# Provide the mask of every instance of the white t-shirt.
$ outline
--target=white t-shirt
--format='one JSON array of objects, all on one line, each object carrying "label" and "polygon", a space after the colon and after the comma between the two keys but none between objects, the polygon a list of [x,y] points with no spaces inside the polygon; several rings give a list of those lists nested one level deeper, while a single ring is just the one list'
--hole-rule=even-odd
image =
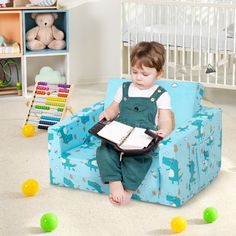
[{"label": "white t-shirt", "polygon": [[[158,85],[155,85],[148,89],[141,90],[132,83],[131,83],[129,87],[128,94],[129,97],[151,97],[151,96],[155,91],[158,87]],[[171,109],[171,99],[168,93],[169,92],[164,92],[157,100],[156,102],[157,106],[158,109]],[[115,94],[114,100],[115,102],[120,103],[122,99],[123,95],[123,86],[119,86],[121,87],[117,90],[116,96]],[[158,125],[158,110],[157,111],[155,122],[155,124]]]}]

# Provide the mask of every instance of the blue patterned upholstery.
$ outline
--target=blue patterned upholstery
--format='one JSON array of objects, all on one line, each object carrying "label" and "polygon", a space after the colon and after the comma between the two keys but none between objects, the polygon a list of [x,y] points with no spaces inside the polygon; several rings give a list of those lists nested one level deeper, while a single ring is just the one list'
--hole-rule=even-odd
[{"label": "blue patterned upholstery", "polygon": [[[178,207],[179,207],[196,194],[207,186],[218,174],[221,164],[222,117],[222,113],[220,109],[216,108],[210,108],[201,106],[201,99],[203,95],[203,87],[200,83],[189,82],[167,81],[162,80],[157,82],[162,86],[170,93],[172,100],[172,105],[176,120],[176,127],[174,131],[160,143],[158,148],[153,158],[153,162],[147,175],[137,191],[133,194],[133,198],[138,200]],[[114,79],[109,82],[105,103],[99,102],[90,107],[85,109],[61,122],[49,128],[48,138],[49,148],[50,172],[50,180],[51,184],[56,185],[108,194],[108,186],[103,184],[100,178],[95,155],[97,146],[100,145],[100,140],[92,136],[88,133],[88,129],[97,122],[99,113],[111,102],[116,90],[124,80],[118,79]]]}]

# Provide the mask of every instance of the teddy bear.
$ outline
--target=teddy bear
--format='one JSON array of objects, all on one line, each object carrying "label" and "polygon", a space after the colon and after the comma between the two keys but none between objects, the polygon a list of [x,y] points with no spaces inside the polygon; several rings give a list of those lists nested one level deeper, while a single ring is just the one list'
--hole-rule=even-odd
[{"label": "teddy bear", "polygon": [[53,25],[55,20],[59,17],[57,13],[32,13],[31,16],[35,21],[37,25],[37,26],[27,31],[26,36],[27,44],[26,42],[26,47],[30,50],[42,50],[46,48],[57,50],[65,49],[66,43],[63,39],[64,39],[64,33],[58,29]]}]

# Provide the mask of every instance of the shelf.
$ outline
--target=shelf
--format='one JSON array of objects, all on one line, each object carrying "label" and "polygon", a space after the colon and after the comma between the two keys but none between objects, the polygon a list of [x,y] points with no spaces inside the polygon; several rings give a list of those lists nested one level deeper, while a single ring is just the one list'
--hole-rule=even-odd
[{"label": "shelf", "polygon": [[33,51],[29,51],[29,50],[24,54],[29,57],[32,56],[39,56],[54,55],[62,55],[67,53],[69,51],[65,50],[59,50],[43,49],[45,50]]},{"label": "shelf", "polygon": [[[36,54],[32,53],[30,53],[23,55],[28,58],[29,57],[38,57],[53,56],[64,56],[62,55],[67,56],[68,54],[68,52],[63,50],[64,51],[57,50],[57,51],[52,51],[54,52],[48,53],[34,53]],[[59,51],[59,53],[57,52],[58,51]]]},{"label": "shelf", "polygon": [[39,9],[43,10],[46,9],[44,10],[51,9],[57,9],[59,8],[58,1],[54,4],[55,5],[45,7],[39,6],[28,6],[26,5],[31,3],[30,2],[29,0],[10,0],[10,3],[8,3],[6,8],[0,8],[0,11],[17,10],[26,10]]},{"label": "shelf", "polygon": [[4,36],[8,42],[17,42],[19,45],[20,49],[20,53],[15,54],[9,53],[11,54],[4,54],[0,53],[0,57],[10,57],[10,55],[15,56],[13,57],[18,56],[22,54],[23,50],[22,51],[23,48],[22,43],[23,45],[22,34],[22,15],[21,11],[1,11],[0,14],[0,35]]},{"label": "shelf", "polygon": [[[67,52],[69,49],[69,45],[68,40],[69,42],[68,22],[68,15],[66,10],[36,10],[38,11],[32,10],[26,10],[28,11],[23,11],[23,33],[24,49],[24,54],[28,55],[29,54],[53,54],[58,53],[58,54]],[[64,40],[66,41],[66,45],[65,49],[61,50],[55,50],[49,49],[30,51],[32,50],[27,49],[26,44],[26,33],[31,29],[37,26],[35,20],[31,18],[32,13],[37,13],[41,14],[46,13],[57,13],[59,17],[55,20],[54,25],[60,30],[64,32]]]},{"label": "shelf", "polygon": [[25,73],[24,77],[27,78],[27,81],[23,81],[23,86],[25,89],[23,92],[24,96],[28,96],[27,87],[34,85],[35,85],[35,76],[39,73],[41,68],[47,66],[51,67],[54,71],[55,70],[59,71],[62,76],[65,76],[67,84],[68,82],[69,84],[69,57],[68,53],[66,53],[62,55],[59,54],[55,55],[44,55],[24,56],[24,59]]},{"label": "shelf", "polygon": [[0,58],[20,58],[22,55],[22,53],[18,54],[6,53],[8,54],[1,54],[0,52]]},{"label": "shelf", "polygon": [[53,9],[57,9],[60,7],[52,7],[54,6],[50,7],[41,7],[35,6],[29,7],[25,7],[21,6],[23,7],[12,7],[0,8],[0,11],[16,10],[29,10],[38,9],[42,10],[46,9],[44,10]]}]

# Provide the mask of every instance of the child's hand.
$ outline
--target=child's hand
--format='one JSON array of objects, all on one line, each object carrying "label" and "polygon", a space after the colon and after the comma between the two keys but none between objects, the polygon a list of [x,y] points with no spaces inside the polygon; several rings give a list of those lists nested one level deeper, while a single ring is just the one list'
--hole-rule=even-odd
[{"label": "child's hand", "polygon": [[111,105],[106,109],[102,112],[101,113],[99,116],[99,121],[100,121],[105,118],[108,121],[110,121],[116,118],[119,113],[119,103],[115,102],[114,100]]},{"label": "child's hand", "polygon": [[169,133],[168,131],[164,129],[161,129],[156,132],[158,136],[163,137],[161,138],[165,138]]},{"label": "child's hand", "polygon": [[110,118],[106,111],[103,111],[99,116],[99,121],[100,121],[105,118],[108,122],[110,120]]}]

